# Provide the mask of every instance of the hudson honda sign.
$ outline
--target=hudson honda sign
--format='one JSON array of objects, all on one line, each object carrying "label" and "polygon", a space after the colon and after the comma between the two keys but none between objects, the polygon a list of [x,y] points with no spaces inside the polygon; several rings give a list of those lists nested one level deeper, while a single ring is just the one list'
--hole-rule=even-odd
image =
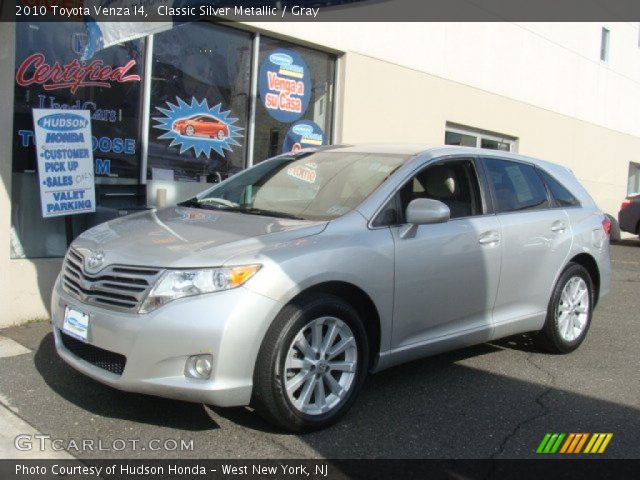
[{"label": "hudson honda sign", "polygon": [[58,62],[51,64],[47,62],[44,53],[34,53],[26,58],[17,69],[16,76],[16,83],[24,87],[36,84],[41,85],[43,89],[48,91],[52,90],[69,89],[73,94],[80,88],[89,86],[111,88],[110,82],[124,83],[125,82],[140,81],[141,77],[137,74],[128,73],[136,66],[136,61],[132,59],[123,66],[115,67],[111,65],[105,65],[103,61],[98,59],[94,60],[89,63],[75,59],[68,63],[63,65]]}]

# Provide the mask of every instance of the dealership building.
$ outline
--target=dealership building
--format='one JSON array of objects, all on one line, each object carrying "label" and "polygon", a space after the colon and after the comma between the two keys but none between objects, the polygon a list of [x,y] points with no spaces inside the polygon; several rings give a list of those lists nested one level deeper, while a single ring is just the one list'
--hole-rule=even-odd
[{"label": "dealership building", "polygon": [[[79,63],[88,40],[83,23],[5,23],[0,30],[0,158],[0,207],[2,226],[0,230],[0,326],[47,316],[50,292],[69,242],[84,230],[103,221],[143,209],[176,203],[235,173],[278,153],[326,144],[382,143],[453,144],[511,151],[560,163],[572,169],[605,212],[615,216],[626,195],[640,192],[640,34],[638,23],[266,23],[218,24],[198,21],[110,47]],[[56,216],[43,215],[32,109],[89,110],[95,191],[95,212]],[[77,75],[65,76],[72,68]]]}]

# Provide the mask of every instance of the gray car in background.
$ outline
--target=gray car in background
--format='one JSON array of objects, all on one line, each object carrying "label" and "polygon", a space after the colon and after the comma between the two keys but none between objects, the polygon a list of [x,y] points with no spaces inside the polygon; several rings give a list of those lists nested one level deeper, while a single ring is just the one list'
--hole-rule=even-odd
[{"label": "gray car in background", "polygon": [[536,332],[537,341],[551,352],[566,353],[578,348],[586,336],[597,301],[608,292],[610,281],[609,222],[568,168],[505,152],[455,147],[424,148],[404,146],[341,146],[278,156],[245,170],[175,207],[143,212],[105,223],[83,233],[70,247],[52,295],[52,320],[57,352],[68,363],[86,375],[118,389],[222,406],[252,405],[272,423],[293,431],[316,429],[335,421],[353,404],[368,372],[375,372],[403,362],[524,332]]}]

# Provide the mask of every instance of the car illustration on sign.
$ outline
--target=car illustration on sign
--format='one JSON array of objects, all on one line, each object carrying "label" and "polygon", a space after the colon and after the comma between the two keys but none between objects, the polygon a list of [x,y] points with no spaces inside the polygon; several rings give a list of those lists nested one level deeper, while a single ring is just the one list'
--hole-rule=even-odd
[{"label": "car illustration on sign", "polygon": [[211,116],[202,114],[198,114],[187,118],[183,118],[176,120],[173,124],[173,130],[182,135],[191,136],[201,136],[213,138],[220,140],[225,139],[229,134],[229,130],[226,124]]}]

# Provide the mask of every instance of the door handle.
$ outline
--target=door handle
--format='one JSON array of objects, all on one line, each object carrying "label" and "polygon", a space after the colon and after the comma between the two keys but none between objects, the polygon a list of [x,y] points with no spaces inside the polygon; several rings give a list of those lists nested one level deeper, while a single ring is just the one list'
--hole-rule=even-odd
[{"label": "door handle", "polygon": [[498,232],[494,231],[489,231],[481,234],[478,241],[480,244],[485,245],[496,244],[500,242],[501,238],[500,234]]},{"label": "door handle", "polygon": [[564,232],[566,229],[566,224],[562,221],[555,221],[552,225],[551,227],[551,231],[554,232]]}]

